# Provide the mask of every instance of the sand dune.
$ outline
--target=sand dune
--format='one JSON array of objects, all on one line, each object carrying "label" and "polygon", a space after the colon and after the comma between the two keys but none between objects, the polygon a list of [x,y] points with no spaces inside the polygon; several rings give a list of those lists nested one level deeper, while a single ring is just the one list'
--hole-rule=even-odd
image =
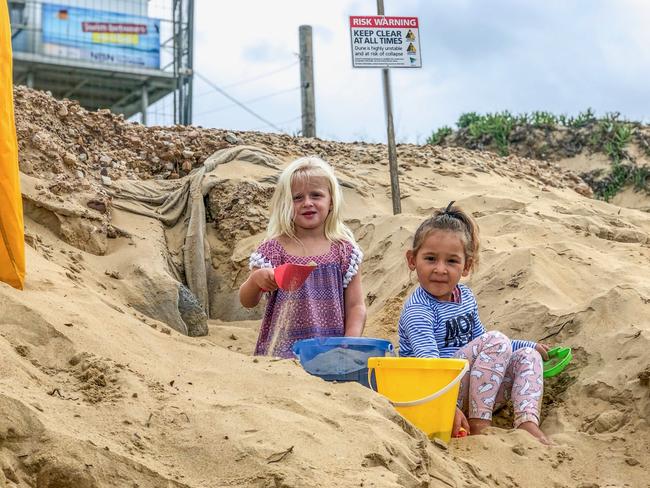
[{"label": "sand dune", "polygon": [[[580,179],[563,169],[545,163],[466,150],[399,146],[404,215],[392,216],[385,148],[380,145],[344,144],[254,133],[236,133],[239,142],[261,147],[285,162],[304,154],[320,154],[332,162],[344,183],[346,217],[365,253],[363,275],[369,318],[365,335],[396,340],[396,321],[403,301],[415,283],[402,258],[415,227],[430,210],[453,200],[473,213],[482,229],[481,267],[468,281],[477,295],[484,324],[513,336],[572,346],[575,359],[564,374],[547,381],[542,426],[556,444],[544,447],[524,433],[495,427],[489,435],[453,440],[448,447],[435,444],[400,417],[384,398],[357,384],[331,384],[306,374],[296,361],[252,357],[260,310],[245,312],[235,303],[235,290],[245,277],[248,252],[262,239],[274,169],[235,163],[218,168],[219,186],[210,194],[208,232],[213,270],[210,292],[214,298],[208,336],[187,338],[175,328],[175,287],[167,259],[178,259],[177,229],[165,229],[159,221],[114,209],[100,182],[99,152],[108,150],[84,140],[86,158],[52,175],[47,164],[48,150],[80,154],[82,145],[68,133],[81,127],[51,118],[102,119],[123,152],[138,145],[131,139],[156,140],[164,135],[204,147],[206,155],[222,141],[223,131],[144,128],[97,115],[27,90],[16,95],[25,198],[28,276],[24,292],[0,284],[1,385],[0,412],[1,480],[8,486],[69,487],[130,486],[207,486],[544,487],[646,487],[650,456],[650,355],[650,213],[585,198],[574,190]],[[122,156],[125,168],[109,166],[108,173],[114,179],[155,177],[157,170],[134,172],[145,162]],[[85,184],[85,191],[52,191],[54,183],[75,179]],[[53,142],[45,148],[33,144],[33,134],[45,134]],[[509,421],[507,409],[499,414],[496,424],[505,427]],[[105,213],[87,204],[101,199]],[[192,165],[201,165],[198,149]],[[55,115],[65,106],[66,117]]]}]

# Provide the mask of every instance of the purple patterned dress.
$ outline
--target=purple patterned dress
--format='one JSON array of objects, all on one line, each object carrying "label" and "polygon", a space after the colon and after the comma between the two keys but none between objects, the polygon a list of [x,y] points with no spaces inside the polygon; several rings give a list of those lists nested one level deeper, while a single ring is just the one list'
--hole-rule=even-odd
[{"label": "purple patterned dress", "polygon": [[264,242],[250,257],[250,268],[274,268],[285,263],[291,263],[304,265],[315,262],[319,265],[309,276],[301,288],[293,292],[289,292],[279,289],[268,294],[268,299],[254,355],[269,355],[286,358],[294,357],[291,347],[296,341],[309,338],[331,336],[343,336],[345,323],[344,290],[357,272],[363,256],[361,251],[357,246],[345,241],[332,243],[328,253],[317,256],[295,256],[288,254],[277,240],[273,239]]}]

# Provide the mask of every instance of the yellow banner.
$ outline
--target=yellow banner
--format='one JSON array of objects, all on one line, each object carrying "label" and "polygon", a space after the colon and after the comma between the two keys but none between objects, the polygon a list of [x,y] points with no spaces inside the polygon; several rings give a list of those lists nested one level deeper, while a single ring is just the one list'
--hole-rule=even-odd
[{"label": "yellow banner", "polygon": [[24,233],[23,215],[18,164],[18,157],[13,102],[11,35],[7,3],[0,0],[0,280],[7,283],[16,288],[23,289],[25,270]]},{"label": "yellow banner", "polygon": [[139,42],[139,34],[110,33],[104,32],[93,32],[91,38],[93,43],[105,44],[109,44],[132,45],[137,46]]}]

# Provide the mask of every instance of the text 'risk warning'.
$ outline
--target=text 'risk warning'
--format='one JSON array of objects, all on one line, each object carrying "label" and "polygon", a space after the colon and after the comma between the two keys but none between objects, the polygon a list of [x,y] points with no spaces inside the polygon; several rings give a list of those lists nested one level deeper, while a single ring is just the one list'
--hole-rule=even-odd
[{"label": "text 'risk warning'", "polygon": [[400,68],[421,68],[421,58],[418,25],[418,17],[360,16],[350,16],[350,30],[353,67],[358,68],[374,67],[379,68],[393,67]]}]

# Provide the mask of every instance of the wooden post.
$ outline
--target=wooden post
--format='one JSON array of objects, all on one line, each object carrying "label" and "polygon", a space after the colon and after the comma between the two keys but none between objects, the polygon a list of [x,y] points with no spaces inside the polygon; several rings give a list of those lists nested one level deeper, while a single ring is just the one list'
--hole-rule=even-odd
[{"label": "wooden post", "polygon": [[147,126],[147,109],[149,104],[148,99],[148,88],[146,83],[143,83],[141,90],[141,121],[142,125]]},{"label": "wooden post", "polygon": [[302,115],[302,136],[307,137],[316,137],[315,104],[313,68],[312,39],[312,27],[307,25],[301,25],[299,29],[300,59],[301,97]]},{"label": "wooden post", "polygon": [[[387,128],[388,151],[392,201],[393,209],[393,215],[401,214],[401,204],[396,146],[392,110],[392,101],[390,85],[390,73],[388,68],[382,68],[382,74],[385,108]],[[378,15],[384,16],[384,9],[383,0],[377,0],[377,7]]]}]

